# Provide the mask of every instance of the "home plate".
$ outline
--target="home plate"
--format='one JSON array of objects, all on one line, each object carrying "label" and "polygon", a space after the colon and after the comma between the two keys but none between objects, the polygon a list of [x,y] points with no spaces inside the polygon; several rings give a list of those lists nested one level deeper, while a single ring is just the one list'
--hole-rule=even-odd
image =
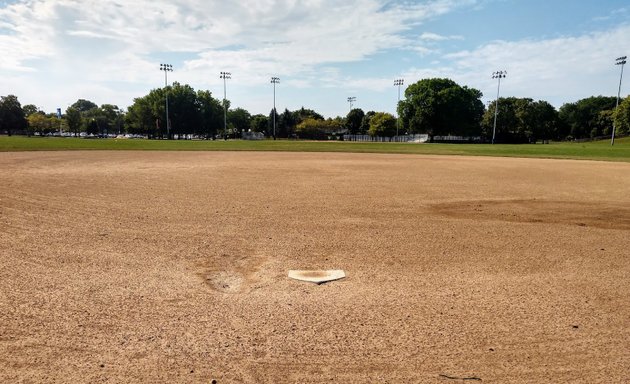
[{"label": "home plate", "polygon": [[289,270],[288,277],[294,279],[302,281],[311,282],[318,284],[322,284],[326,282],[337,280],[341,279],[346,277],[344,270]]}]

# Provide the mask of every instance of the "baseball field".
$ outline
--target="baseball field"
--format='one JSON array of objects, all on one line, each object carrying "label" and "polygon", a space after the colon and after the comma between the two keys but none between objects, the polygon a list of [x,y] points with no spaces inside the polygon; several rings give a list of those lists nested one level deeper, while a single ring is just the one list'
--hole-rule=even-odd
[{"label": "baseball field", "polygon": [[[317,383],[621,383],[630,381],[630,162],[366,153],[110,151],[0,152],[0,382],[5,383]],[[318,286],[286,278],[290,269],[344,269],[347,278]]]}]

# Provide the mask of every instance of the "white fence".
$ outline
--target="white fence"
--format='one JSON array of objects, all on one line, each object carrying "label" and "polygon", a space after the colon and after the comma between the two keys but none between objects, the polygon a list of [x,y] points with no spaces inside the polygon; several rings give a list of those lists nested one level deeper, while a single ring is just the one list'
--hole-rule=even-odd
[{"label": "white fence", "polygon": [[343,135],[343,141],[369,142],[399,142],[422,143],[427,142],[429,138],[427,134],[416,134],[412,135],[406,135],[390,137],[385,137],[365,135]]},{"label": "white fence", "polygon": [[482,138],[479,136],[454,136],[450,135],[448,136],[434,136],[433,139],[434,142],[456,142],[454,143],[461,142],[481,142]]}]

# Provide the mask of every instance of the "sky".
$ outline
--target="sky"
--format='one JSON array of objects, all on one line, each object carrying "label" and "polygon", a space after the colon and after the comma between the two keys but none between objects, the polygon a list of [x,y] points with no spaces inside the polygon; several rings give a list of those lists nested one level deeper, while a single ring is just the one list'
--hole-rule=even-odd
[{"label": "sky", "polygon": [[[215,98],[223,99],[224,86],[220,71],[232,73],[226,84],[227,97],[233,106],[247,109],[252,114],[268,114],[273,107],[272,76],[281,78],[276,87],[276,107],[279,111],[311,108],[327,117],[345,116],[350,108],[347,97],[356,97],[352,107],[394,113],[399,94],[394,79],[404,79],[401,96],[406,86],[425,78],[448,78],[482,92],[485,104],[496,98],[498,82],[492,78],[493,71],[507,71],[507,77],[501,81],[500,97],[524,97],[551,102],[555,107],[594,95],[617,96],[621,66],[615,66],[615,58],[630,54],[630,2],[613,0],[431,0],[427,1],[387,0],[243,0],[239,1],[213,0],[0,0],[0,95],[16,94],[22,104],[34,104],[46,112],[65,109],[79,98],[126,108],[151,90],[165,85],[165,73],[159,70],[161,62],[174,65],[167,79],[212,92]],[[621,88],[622,97],[630,93],[630,78]]]}]

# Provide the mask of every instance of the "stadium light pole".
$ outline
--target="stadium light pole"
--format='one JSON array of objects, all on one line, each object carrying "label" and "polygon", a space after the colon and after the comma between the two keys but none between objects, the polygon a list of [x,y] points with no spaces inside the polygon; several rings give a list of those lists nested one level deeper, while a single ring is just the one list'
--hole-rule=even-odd
[{"label": "stadium light pole", "polygon": [[271,82],[273,85],[273,137],[275,141],[276,139],[276,91],[275,93],[276,84],[280,84],[280,78],[278,77],[271,77]]},{"label": "stadium light pole", "polygon": [[167,76],[168,72],[172,72],[173,68],[171,64],[160,64],[160,71],[164,71],[165,77],[165,97],[166,117],[167,139],[170,139],[170,126],[169,113],[168,92],[168,88],[167,90],[168,83]]},{"label": "stadium light pole", "polygon": [[493,72],[492,77],[494,79],[498,79],[497,96],[495,106],[495,112],[493,128],[492,143],[493,144],[495,143],[496,127],[498,111],[498,105],[501,79],[506,77],[507,73],[507,71],[495,71],[497,72]]},{"label": "stadium light pole", "polygon": [[356,100],[356,97],[352,96],[353,97],[348,97],[347,100],[348,101],[350,106],[350,110],[352,110],[353,104]]},{"label": "stadium light pole", "polygon": [[224,133],[223,131],[224,140],[227,140],[227,120],[226,89],[226,81],[227,79],[231,79],[231,73],[222,71],[220,73],[220,78],[223,79],[224,85],[224,96],[223,100],[224,114]]},{"label": "stadium light pole", "polygon": [[[619,105],[620,94],[622,82],[623,74],[623,70],[624,66],[626,63],[627,56],[623,56],[618,58],[617,57],[615,65],[620,65],[621,67],[621,71],[617,98],[615,111],[617,111],[617,109]],[[613,125],[611,142],[611,146],[614,145],[615,135],[615,128],[616,130],[614,119],[613,120]]]},{"label": "stadium light pole", "polygon": [[[397,86],[398,88],[398,101],[397,108],[400,102],[400,88],[403,84],[404,83],[404,79],[395,79],[394,82],[394,86]],[[397,120],[397,129],[396,136],[400,135],[399,134],[400,118],[398,115]]]}]

